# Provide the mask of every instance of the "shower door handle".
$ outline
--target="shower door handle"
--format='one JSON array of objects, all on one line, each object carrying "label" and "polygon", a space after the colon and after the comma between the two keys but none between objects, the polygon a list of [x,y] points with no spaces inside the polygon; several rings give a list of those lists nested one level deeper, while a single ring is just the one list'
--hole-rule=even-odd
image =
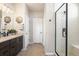
[{"label": "shower door handle", "polygon": [[66,28],[63,28],[62,31],[62,37],[66,37]]}]

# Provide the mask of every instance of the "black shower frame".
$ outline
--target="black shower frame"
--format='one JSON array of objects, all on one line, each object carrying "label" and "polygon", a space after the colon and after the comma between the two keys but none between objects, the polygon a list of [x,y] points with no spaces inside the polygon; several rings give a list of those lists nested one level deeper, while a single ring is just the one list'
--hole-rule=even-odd
[{"label": "black shower frame", "polygon": [[56,10],[55,15],[55,53],[59,56],[60,56],[56,50],[56,25],[57,27],[56,22],[56,14],[62,7],[62,6],[66,4],[66,41],[64,42],[66,42],[65,46],[66,44],[65,49],[66,49],[65,52],[65,56],[69,55],[68,54],[68,3],[64,3]]}]

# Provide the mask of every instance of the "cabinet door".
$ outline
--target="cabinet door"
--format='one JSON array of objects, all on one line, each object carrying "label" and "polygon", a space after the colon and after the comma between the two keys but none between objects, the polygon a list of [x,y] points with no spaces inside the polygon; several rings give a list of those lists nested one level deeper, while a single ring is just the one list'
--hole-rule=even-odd
[{"label": "cabinet door", "polygon": [[17,51],[17,39],[16,38],[11,40],[10,41],[10,54],[11,56],[15,56]]},{"label": "cabinet door", "polygon": [[23,47],[23,36],[22,36],[20,37],[19,38],[19,46],[21,50]]},{"label": "cabinet door", "polygon": [[1,48],[0,51],[0,56],[9,56],[9,47],[6,46],[6,47]]},{"label": "cabinet door", "polygon": [[9,41],[5,41],[5,42],[0,43],[0,56],[9,56]]},{"label": "cabinet door", "polygon": [[17,52],[18,54],[19,50],[20,52],[23,47],[23,37],[21,36],[22,37],[18,37],[17,40]]},{"label": "cabinet door", "polygon": [[17,50],[17,46],[15,45],[14,45],[10,47],[10,54],[11,56],[15,56],[17,53],[16,54]]}]

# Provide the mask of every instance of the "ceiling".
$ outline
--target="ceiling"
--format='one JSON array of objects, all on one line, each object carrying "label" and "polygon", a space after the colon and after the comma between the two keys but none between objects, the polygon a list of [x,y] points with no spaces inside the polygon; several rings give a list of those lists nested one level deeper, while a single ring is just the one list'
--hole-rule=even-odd
[{"label": "ceiling", "polygon": [[43,12],[44,10],[44,3],[27,3],[27,5],[30,11],[35,12]]}]

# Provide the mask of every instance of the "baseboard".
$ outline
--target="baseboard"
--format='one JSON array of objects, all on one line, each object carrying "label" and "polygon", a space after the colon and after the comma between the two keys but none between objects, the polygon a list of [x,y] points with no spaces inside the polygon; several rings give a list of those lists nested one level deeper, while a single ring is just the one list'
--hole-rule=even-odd
[{"label": "baseboard", "polygon": [[47,56],[55,56],[55,53],[51,52],[47,52],[46,55]]},{"label": "baseboard", "polygon": [[24,48],[20,51],[24,51],[28,49],[27,48]]}]

